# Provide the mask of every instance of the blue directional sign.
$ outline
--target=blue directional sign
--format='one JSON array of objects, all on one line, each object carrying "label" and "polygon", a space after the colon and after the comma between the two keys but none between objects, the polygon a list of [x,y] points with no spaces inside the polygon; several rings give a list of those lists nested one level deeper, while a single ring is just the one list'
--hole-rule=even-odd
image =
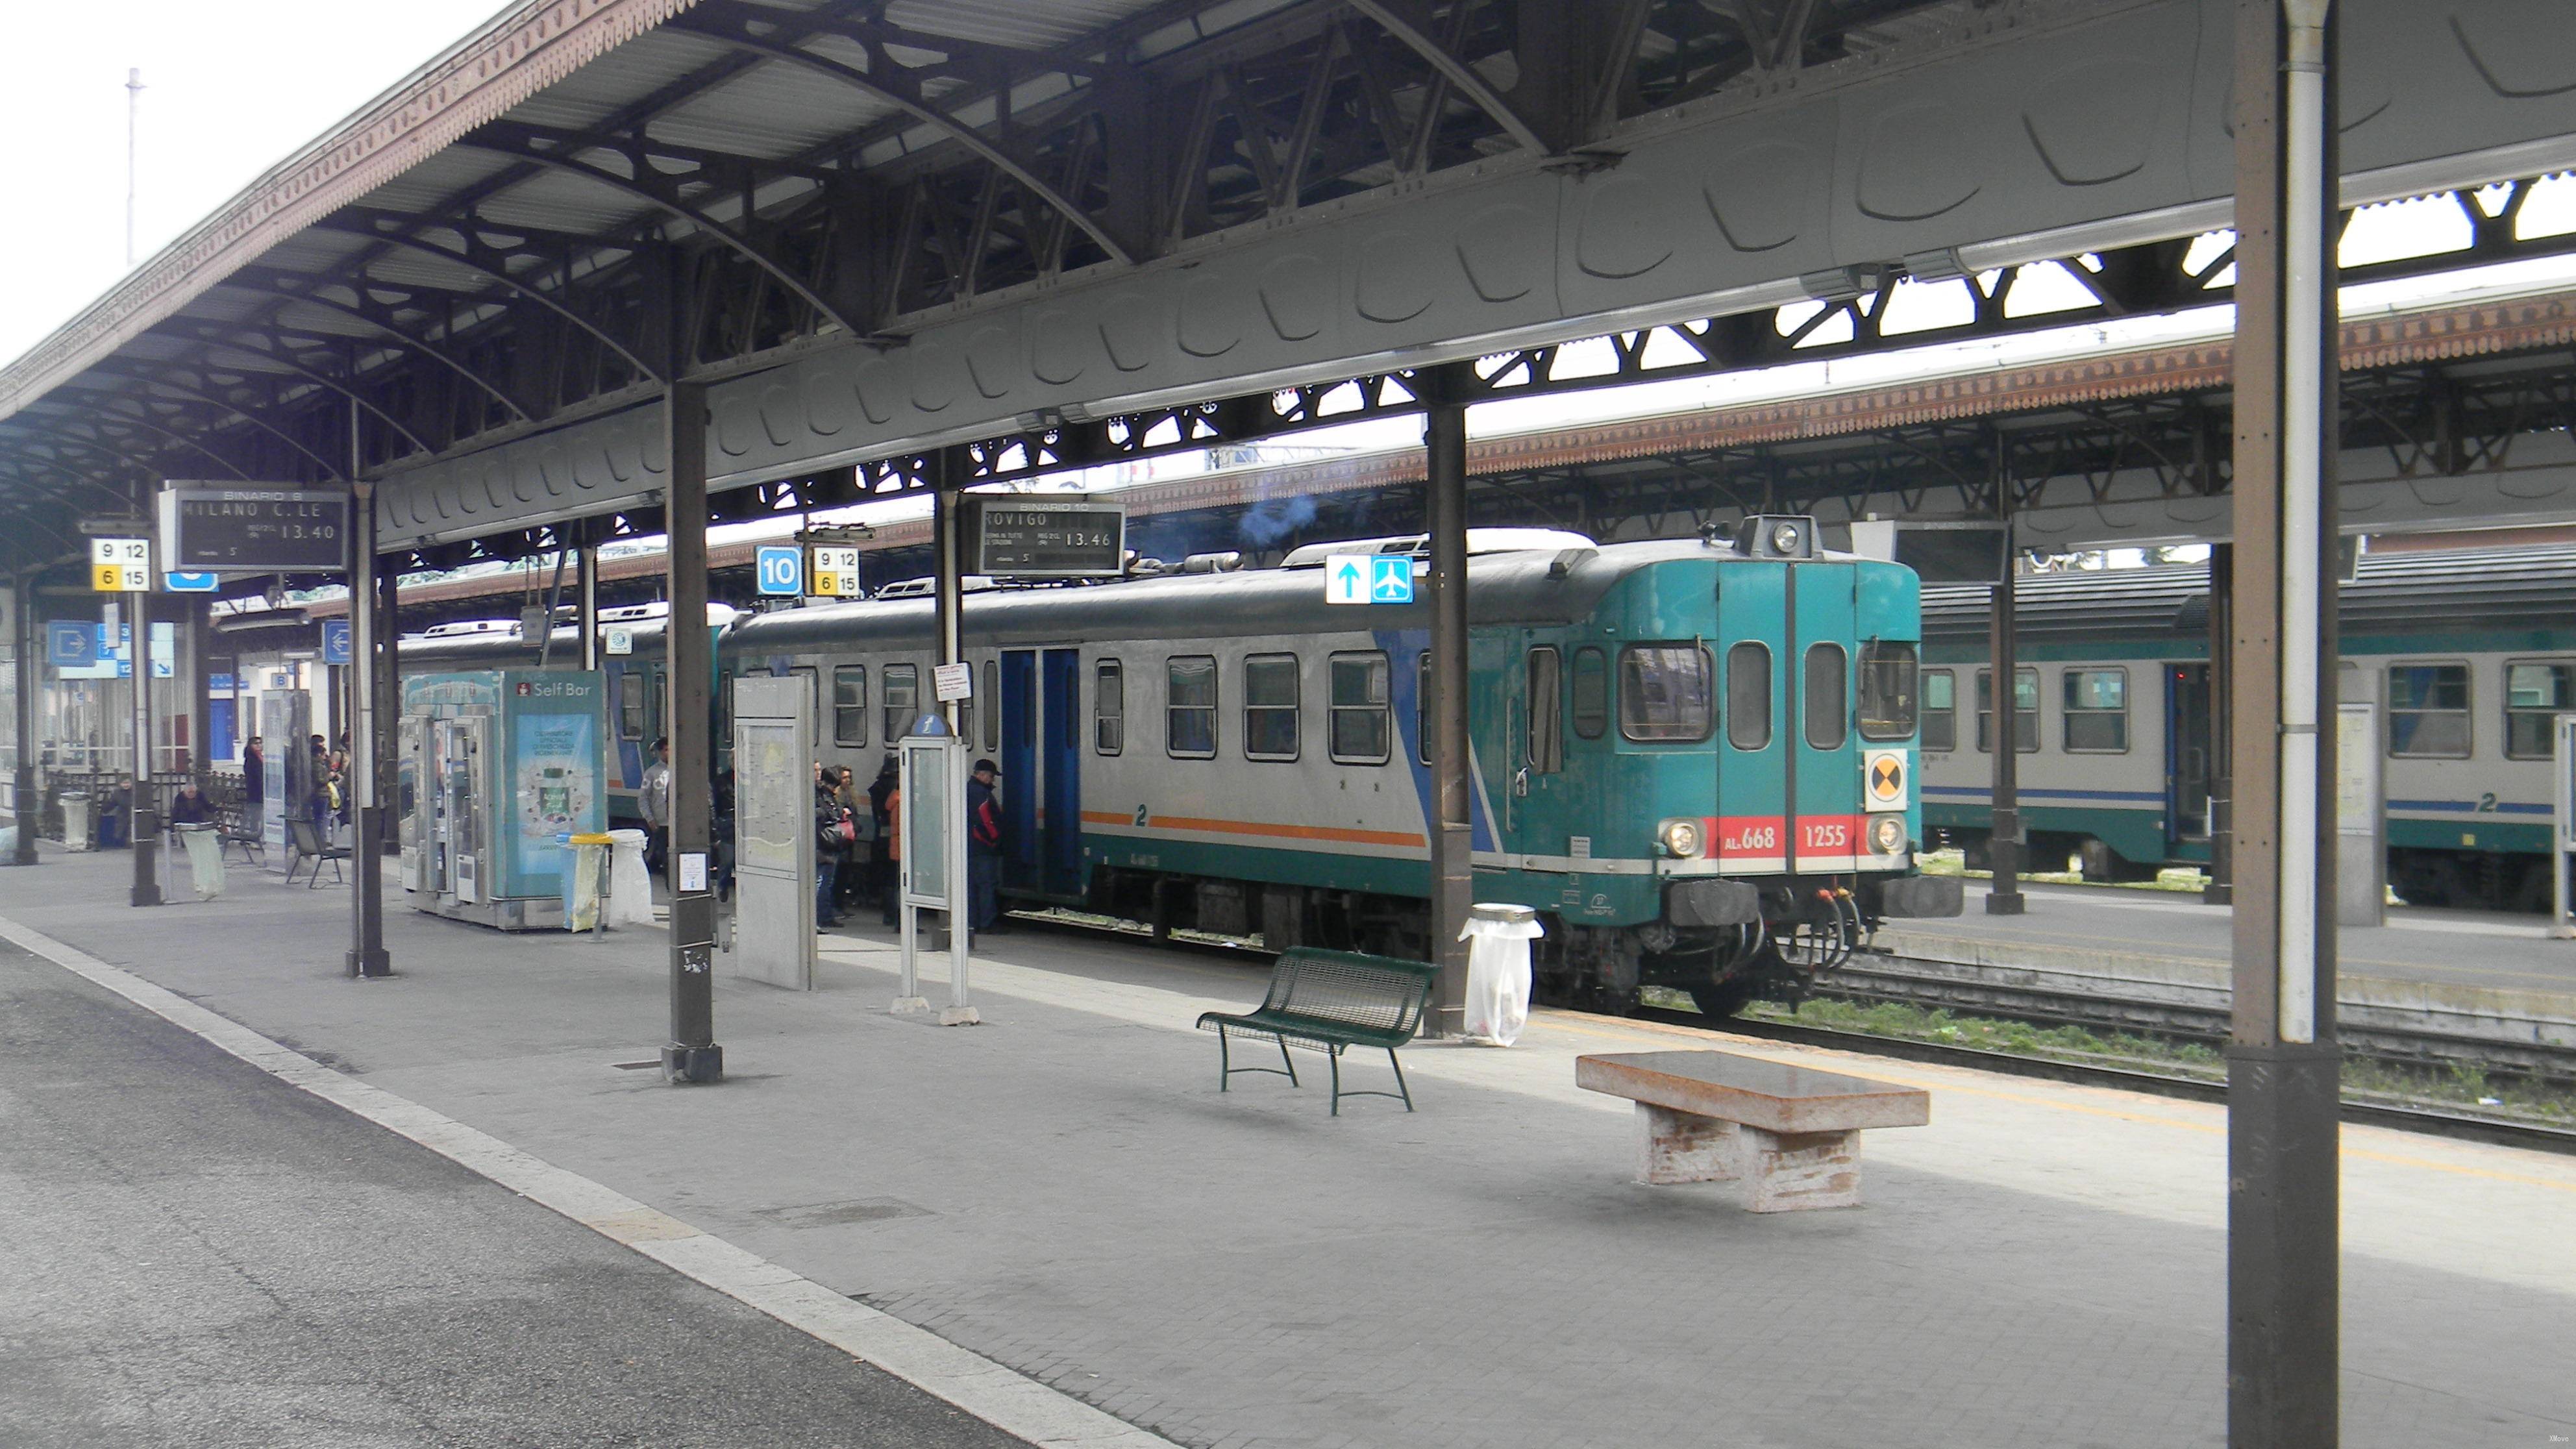
[{"label": "blue directional sign", "polygon": [[803,549],[795,546],[761,546],[757,551],[756,569],[758,593],[764,596],[802,597],[803,591]]},{"label": "blue directional sign", "polygon": [[326,619],[321,622],[322,661],[327,665],[347,665],[352,662],[351,621],[346,619]]},{"label": "blue directional sign", "polygon": [[102,626],[93,622],[54,620],[47,623],[47,663],[56,667],[84,668],[95,664],[99,661]]},{"label": "blue directional sign", "polygon": [[213,593],[220,589],[220,577],[215,572],[166,572],[163,577],[165,590],[174,593]]},{"label": "blue directional sign", "polygon": [[1375,604],[1411,604],[1414,598],[1413,561],[1409,555],[1371,557],[1372,567],[1369,588],[1369,602]]}]

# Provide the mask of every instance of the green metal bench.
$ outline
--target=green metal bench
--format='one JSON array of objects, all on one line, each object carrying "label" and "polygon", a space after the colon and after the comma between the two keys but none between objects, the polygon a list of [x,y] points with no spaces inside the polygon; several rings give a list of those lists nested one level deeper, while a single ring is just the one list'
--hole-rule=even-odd
[{"label": "green metal bench", "polygon": [[[1438,968],[1424,963],[1342,952],[1293,950],[1282,955],[1274,965],[1265,1000],[1257,1010],[1245,1014],[1205,1013],[1197,1021],[1198,1028],[1216,1031],[1220,1038],[1221,1092],[1229,1088],[1231,1075],[1248,1072],[1284,1075],[1299,1086],[1289,1046],[1325,1051],[1332,1068],[1332,1115],[1337,1115],[1340,1096],[1376,1095],[1399,1099],[1414,1110],[1395,1050],[1415,1037],[1432,996]],[[1383,1048],[1393,1065],[1398,1092],[1346,1091],[1340,1087],[1339,1058],[1351,1046]],[[1284,1068],[1230,1066],[1230,1035],[1237,1033],[1271,1037],[1279,1044]]]}]

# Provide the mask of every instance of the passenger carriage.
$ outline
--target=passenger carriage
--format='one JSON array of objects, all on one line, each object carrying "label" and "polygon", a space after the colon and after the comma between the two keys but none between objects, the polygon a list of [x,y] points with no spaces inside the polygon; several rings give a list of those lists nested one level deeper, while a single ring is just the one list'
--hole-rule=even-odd
[{"label": "passenger carriage", "polygon": [[[1469,682],[1476,898],[1529,904],[1552,918],[1538,961],[1546,995],[1624,1010],[1646,983],[1687,989],[1711,1012],[1732,1011],[1766,983],[1790,988],[1840,959],[1877,915],[1955,913],[1957,886],[1913,871],[1918,587],[1904,567],[1815,551],[1811,520],[1769,519],[1735,541],[1609,544],[1542,530],[1478,530],[1471,533]],[[962,629],[977,688],[963,719],[968,743],[1001,765],[1008,895],[1291,945],[1349,947],[1420,957],[1428,952],[1428,605],[1329,605],[1320,566],[1328,553],[1420,553],[1419,537],[1308,547],[1273,570],[1168,574],[1094,586],[993,589],[967,595]],[[720,672],[808,677],[825,758],[870,778],[881,755],[930,704],[934,614],[930,599],[882,599],[741,616],[720,633]],[[611,731],[625,745],[655,731],[649,633],[621,669],[643,694],[642,716]]]}]

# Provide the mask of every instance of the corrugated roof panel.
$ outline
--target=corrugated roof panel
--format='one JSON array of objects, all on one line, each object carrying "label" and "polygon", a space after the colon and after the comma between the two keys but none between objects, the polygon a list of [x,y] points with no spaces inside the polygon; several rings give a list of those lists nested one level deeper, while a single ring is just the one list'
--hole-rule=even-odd
[{"label": "corrugated roof panel", "polygon": [[848,84],[814,70],[788,62],[770,62],[730,80],[666,114],[649,127],[652,137],[674,144],[773,159],[799,154],[894,112],[895,108]]},{"label": "corrugated roof panel", "polygon": [[476,215],[499,226],[521,226],[549,230],[595,233],[617,228],[644,216],[660,214],[654,206],[604,183],[563,171],[545,170],[481,202]]},{"label": "corrugated roof panel", "polygon": [[413,213],[432,210],[456,193],[483,182],[514,164],[510,159],[488,152],[458,147],[443,150],[366,195],[362,205],[374,209]]},{"label": "corrugated roof panel", "polygon": [[1152,8],[1156,0],[895,0],[884,9],[886,21],[915,31],[1002,46],[1039,50],[1058,47]]},{"label": "corrugated roof panel", "polygon": [[720,43],[682,31],[654,30],[592,60],[570,76],[515,106],[505,118],[529,124],[583,129],[686,76],[732,57],[736,53]]}]

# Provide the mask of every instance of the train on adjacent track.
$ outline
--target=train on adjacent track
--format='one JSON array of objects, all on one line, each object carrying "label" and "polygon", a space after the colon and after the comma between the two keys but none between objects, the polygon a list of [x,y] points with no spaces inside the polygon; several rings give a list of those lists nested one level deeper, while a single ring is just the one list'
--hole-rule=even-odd
[{"label": "train on adjacent track", "polygon": [[[1916,871],[1919,593],[1910,569],[1819,549],[1810,518],[1754,518],[1731,538],[1598,545],[1578,535],[1539,530],[1473,530],[1469,575],[1472,832],[1476,899],[1534,906],[1548,922],[1535,962],[1543,998],[1629,1010],[1646,984],[1685,990],[1711,1015],[1835,965],[1880,917],[1956,914],[1959,883]],[[1006,828],[1005,894],[1177,927],[1423,957],[1429,942],[1428,605],[1328,604],[1321,560],[1332,554],[1422,555],[1420,536],[1302,547],[1275,569],[1170,573],[1093,585],[986,589],[966,595],[961,624],[976,691],[963,712],[967,743],[1000,762]],[[713,617],[720,724],[730,679],[753,674],[810,678],[823,757],[871,776],[882,753],[931,707],[934,604],[916,596]],[[660,732],[663,619],[629,624],[633,653],[607,659],[612,802],[631,802],[651,740]],[[531,664],[534,650],[509,632],[405,641],[404,672]],[[560,631],[551,662],[571,659]]]},{"label": "train on adjacent track", "polygon": [[[2552,717],[2576,707],[2576,548],[2563,547],[2367,554],[2340,593],[2341,699],[2373,705],[2382,758],[2390,886],[2410,904],[2543,909],[2549,901]],[[2212,797],[2224,790],[2213,721],[2206,566],[2180,565],[2028,575],[2017,582],[2016,744],[2026,863],[2047,870],[2072,859],[2092,879],[2135,878],[2211,859]],[[1961,846],[1979,864],[1991,823],[1992,728],[1988,588],[1982,584],[1925,586],[1921,763],[1926,825],[1935,843]]]}]

